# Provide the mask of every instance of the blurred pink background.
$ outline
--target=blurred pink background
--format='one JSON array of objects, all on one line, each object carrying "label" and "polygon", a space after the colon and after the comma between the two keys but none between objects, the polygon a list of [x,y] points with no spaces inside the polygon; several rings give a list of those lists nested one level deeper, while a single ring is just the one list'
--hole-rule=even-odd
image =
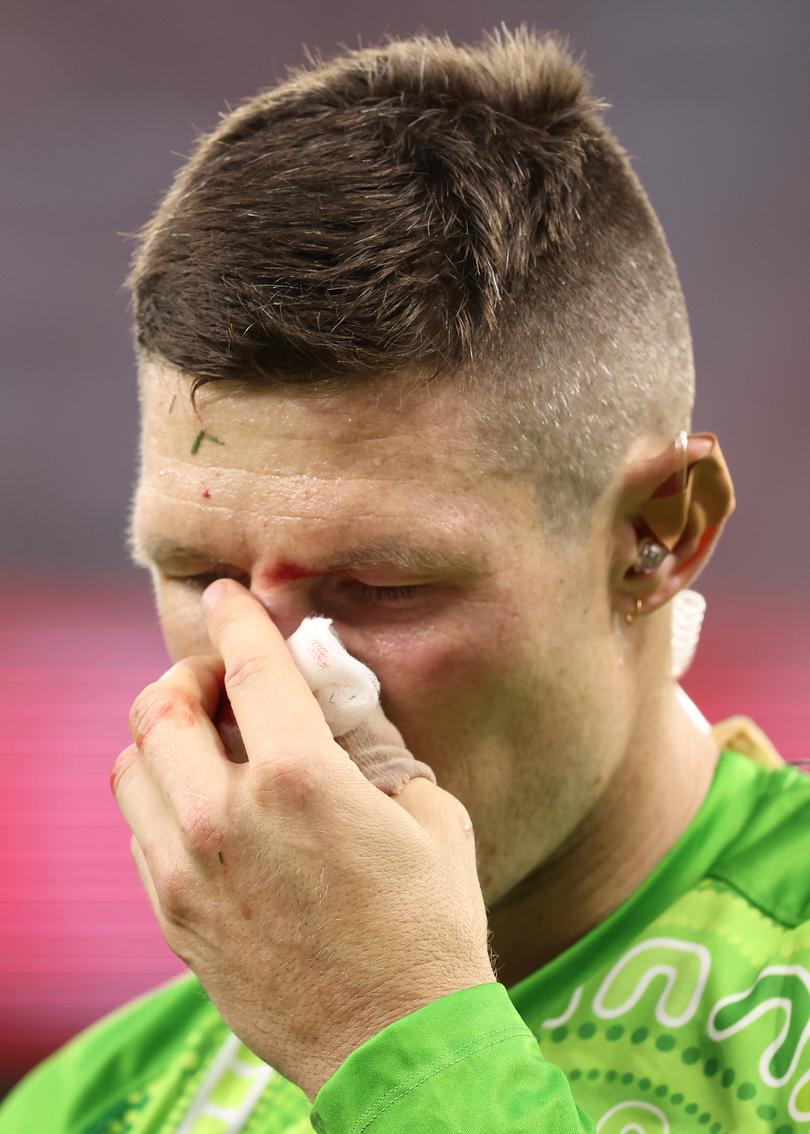
[{"label": "blurred pink background", "polygon": [[5,119],[0,211],[3,234],[2,354],[0,604],[2,733],[0,747],[0,1092],[86,1024],[184,968],[164,944],[129,853],[129,832],[108,788],[113,759],[129,742],[126,713],[137,691],[167,667],[146,577],[126,564],[124,529],[136,458],[137,409],[124,280],[131,232],[145,220],[198,131],[215,126],[219,112],[284,75],[284,64],[301,63],[304,51],[426,29],[468,41],[501,21],[566,32],[594,74],[594,92],[610,101],[607,119],[628,151],[669,236],[691,312],[698,376],[695,429],[717,432],[735,481],[739,506],[697,587],[709,600],[701,647],[684,686],[710,721],[741,712],[754,718],[788,760],[808,759],[810,653],[807,504],[810,397],[806,376],[808,89],[806,3],[686,0],[676,5],[566,0],[551,3],[415,0],[406,9],[359,0],[267,4],[258,0],[165,0],[124,6],[86,0],[79,6],[6,0],[0,46],[0,113]]}]

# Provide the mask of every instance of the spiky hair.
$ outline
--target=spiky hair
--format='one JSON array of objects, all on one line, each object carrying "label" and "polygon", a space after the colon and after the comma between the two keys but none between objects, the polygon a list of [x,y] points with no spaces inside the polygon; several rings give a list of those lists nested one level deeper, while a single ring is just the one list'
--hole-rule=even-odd
[{"label": "spiky hair", "polygon": [[588,508],[605,487],[630,440],[645,432],[673,433],[688,426],[693,396],[691,345],[683,297],[663,233],[628,158],[599,116],[605,105],[590,94],[588,73],[560,38],[523,29],[490,33],[478,46],[455,46],[448,38],[423,35],[316,60],[227,114],[213,132],[202,138],[141,235],[130,275],[138,351],[169,361],[201,384],[225,379],[316,388],[408,372],[468,379],[486,396],[475,403],[479,418],[505,454],[538,463],[538,485],[554,520]]}]

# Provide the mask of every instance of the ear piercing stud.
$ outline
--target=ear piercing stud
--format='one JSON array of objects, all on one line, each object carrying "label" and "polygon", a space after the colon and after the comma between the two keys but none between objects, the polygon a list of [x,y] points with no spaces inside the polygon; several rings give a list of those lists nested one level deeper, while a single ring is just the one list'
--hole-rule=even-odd
[{"label": "ear piercing stud", "polygon": [[625,614],[626,623],[631,623],[640,615],[643,605],[642,601],[639,597],[636,601],[636,608],[634,612]]}]

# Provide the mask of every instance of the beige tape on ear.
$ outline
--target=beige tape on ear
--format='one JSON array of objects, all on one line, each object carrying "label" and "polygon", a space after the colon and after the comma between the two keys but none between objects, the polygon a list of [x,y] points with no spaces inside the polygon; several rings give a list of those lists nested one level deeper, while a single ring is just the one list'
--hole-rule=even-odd
[{"label": "beige tape on ear", "polygon": [[671,553],[682,540],[691,541],[702,536],[706,530],[723,524],[735,507],[733,484],[717,439],[711,434],[700,434],[700,436],[714,439],[714,446],[710,453],[688,467],[686,489],[663,495],[655,495],[639,509],[639,513],[659,540]]}]

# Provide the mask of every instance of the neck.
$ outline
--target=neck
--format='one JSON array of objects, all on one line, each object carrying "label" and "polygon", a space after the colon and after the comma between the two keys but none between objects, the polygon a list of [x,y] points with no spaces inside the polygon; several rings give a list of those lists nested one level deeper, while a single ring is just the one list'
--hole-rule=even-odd
[{"label": "neck", "polygon": [[597,806],[588,814],[551,858],[531,873],[489,910],[489,925],[498,981],[510,987],[553,959],[594,928],[629,897],[679,839],[699,809],[711,785],[719,753],[712,735],[704,732],[685,709],[673,683],[658,707],[655,729],[646,722],[646,737],[636,734]]}]

